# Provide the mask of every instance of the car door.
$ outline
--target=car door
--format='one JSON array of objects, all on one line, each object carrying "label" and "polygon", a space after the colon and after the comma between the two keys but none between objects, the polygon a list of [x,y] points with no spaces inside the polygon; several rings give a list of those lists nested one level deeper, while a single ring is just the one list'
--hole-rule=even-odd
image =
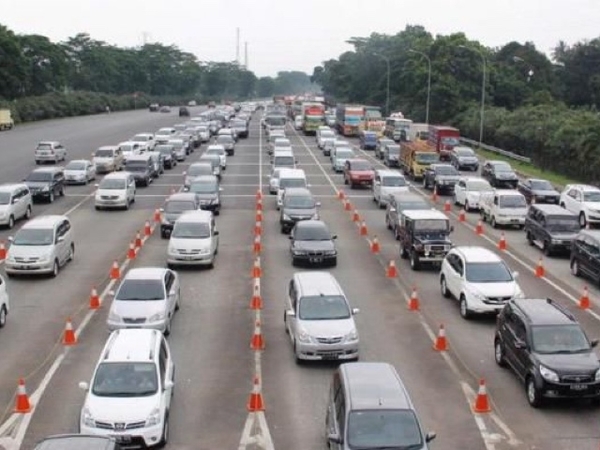
[{"label": "car door", "polygon": [[212,240],[211,238],[212,246],[212,253],[213,255],[217,253],[218,249],[219,241],[219,231],[218,231],[214,217],[211,220],[211,230]]},{"label": "car door", "polygon": [[447,277],[446,281],[448,289],[451,293],[454,298],[459,299],[462,291],[463,284],[463,280],[465,268],[464,262],[458,254],[454,253],[448,257],[448,266]]},{"label": "car door", "polygon": [[55,233],[55,253],[59,261],[60,265],[64,265],[68,257],[68,252],[69,246],[66,240],[67,236],[67,221],[65,220],[58,224]]},{"label": "car door", "polygon": [[504,355],[507,362],[517,374],[517,376],[522,377],[521,370],[520,354],[523,349],[519,348],[526,342],[523,340],[524,334],[524,326],[517,315],[513,311],[509,305],[504,312],[504,320],[501,325],[500,332],[502,336],[502,342],[504,346]]},{"label": "car door", "polygon": [[576,214],[579,214],[580,210],[581,193],[575,188],[573,188],[568,191],[566,197],[565,195],[564,201],[566,209]]},{"label": "car door", "polygon": [[454,193],[455,199],[455,203],[457,203],[464,206],[465,205],[466,197],[466,184],[465,180],[459,180],[455,186]]},{"label": "car door", "polygon": [[176,283],[176,274],[168,269],[165,273],[164,284],[165,282],[165,289],[167,297],[167,312],[172,319],[175,311],[175,306],[177,302],[178,290]]},{"label": "car door", "polygon": [[589,251],[589,258],[588,262],[589,272],[592,279],[596,281],[600,279],[600,243],[595,239],[589,236],[586,236],[586,241]]},{"label": "car door", "polygon": [[296,335],[297,307],[297,292],[295,286],[294,280],[293,279],[289,282],[287,295],[286,297],[287,301],[286,310],[286,326],[292,343],[294,343],[296,339]]},{"label": "car door", "polygon": [[376,201],[378,201],[381,199],[382,179],[381,175],[378,173],[376,173],[374,178],[373,187],[372,185],[373,192],[373,196]]},{"label": "car door", "polygon": [[13,215],[15,220],[20,218],[24,216],[26,210],[25,201],[23,193],[23,189],[17,188],[13,193],[10,201]]},{"label": "car door", "polygon": [[175,368],[168,345],[164,336],[161,336],[161,343],[159,353],[159,373],[161,382],[162,390],[161,406],[163,411],[168,411],[170,408],[174,385],[174,374]]}]

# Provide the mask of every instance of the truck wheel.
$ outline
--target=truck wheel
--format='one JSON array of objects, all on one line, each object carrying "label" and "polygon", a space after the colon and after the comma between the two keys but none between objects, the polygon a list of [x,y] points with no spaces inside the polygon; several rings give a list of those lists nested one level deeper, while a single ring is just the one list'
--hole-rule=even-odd
[{"label": "truck wheel", "polygon": [[420,263],[419,258],[415,251],[411,251],[410,256],[410,265],[412,270],[414,271],[418,271],[420,268]]},{"label": "truck wheel", "polygon": [[527,240],[529,245],[532,246],[534,245],[534,240],[532,235],[528,230],[526,233],[526,240]]},{"label": "truck wheel", "polygon": [[[402,259],[406,259],[408,255],[406,250],[403,245],[402,242],[400,242],[399,247],[399,254]],[[397,238],[398,240],[398,236],[396,234]]]},{"label": "truck wheel", "polygon": [[493,228],[497,228],[498,226],[495,219],[495,216],[492,216],[490,220],[490,223]]}]

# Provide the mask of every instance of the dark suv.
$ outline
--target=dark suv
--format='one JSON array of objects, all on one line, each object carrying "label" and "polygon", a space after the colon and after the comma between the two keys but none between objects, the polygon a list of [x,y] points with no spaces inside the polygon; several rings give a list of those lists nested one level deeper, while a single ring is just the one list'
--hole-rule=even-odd
[{"label": "dark suv", "polygon": [[580,229],[577,215],[572,213],[567,210],[556,205],[544,204],[532,204],[529,209],[526,216],[524,228],[526,233],[526,238],[529,244],[539,246],[547,257],[557,253],[568,253],[572,243]]},{"label": "dark suv", "polygon": [[575,276],[585,276],[595,282],[600,284],[600,230],[591,230],[583,229],[577,235],[573,241],[571,246],[570,263],[571,273]]},{"label": "dark suv", "polygon": [[56,196],[64,196],[64,190],[65,182],[64,169],[61,167],[48,167],[35,169],[23,180],[30,190],[33,200],[36,201],[45,200],[51,203],[53,202]]},{"label": "dark suv", "polygon": [[298,221],[305,220],[319,220],[318,208],[321,202],[317,202],[311,192],[305,188],[285,188],[283,195],[280,216],[280,226],[282,234],[289,233]]},{"label": "dark suv", "polygon": [[423,187],[426,189],[434,189],[439,194],[445,193],[450,194],[454,193],[454,188],[460,177],[460,172],[455,167],[450,164],[442,163],[436,163],[427,167],[423,173]]},{"label": "dark suv", "polygon": [[596,402],[600,401],[600,363],[593,349],[598,344],[597,340],[590,341],[573,315],[566,309],[550,299],[515,299],[509,301],[497,317],[494,345],[495,362],[500,366],[509,366],[525,385],[527,400],[532,407],[540,407],[547,398],[589,398]]}]

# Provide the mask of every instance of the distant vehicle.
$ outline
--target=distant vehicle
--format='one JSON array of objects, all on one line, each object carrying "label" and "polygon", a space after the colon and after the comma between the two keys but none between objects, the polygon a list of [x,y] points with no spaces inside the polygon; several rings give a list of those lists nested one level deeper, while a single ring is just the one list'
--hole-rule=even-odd
[{"label": "distant vehicle", "polygon": [[188,106],[193,107],[193,106],[197,106],[197,102],[194,100],[192,100],[188,102]]},{"label": "distant vehicle", "polygon": [[66,161],[67,152],[66,148],[59,142],[53,141],[42,141],[37,144],[34,153],[34,158],[37,165],[41,164],[43,162],[51,162],[55,164],[61,161]]},{"label": "distant vehicle", "polygon": [[182,107],[179,108],[179,115],[180,117],[187,116],[189,117],[190,115],[190,113],[187,107],[182,106]]},{"label": "distant vehicle", "polygon": [[496,160],[489,160],[484,163],[481,172],[481,176],[489,181],[492,186],[498,188],[503,188],[516,189],[519,181],[517,176],[510,164],[504,161]]},{"label": "distant vehicle", "polygon": [[528,178],[519,182],[517,186],[517,190],[524,195],[529,203],[542,203],[559,204],[560,194],[549,181],[542,179],[536,179]]},{"label": "distant vehicle", "polygon": [[594,186],[577,184],[566,185],[560,197],[560,206],[570,211],[578,216],[580,225],[584,229],[588,224],[593,225],[600,223],[600,189]]},{"label": "distant vehicle", "polygon": [[0,109],[0,131],[5,130],[9,130],[13,128],[14,126],[14,121],[11,115],[11,110],[7,109]]},{"label": "distant vehicle", "polygon": [[149,111],[152,112],[158,112],[160,108],[160,105],[158,103],[154,103],[149,105]]},{"label": "distant vehicle", "polygon": [[163,113],[170,113],[171,111],[171,110],[170,106],[161,106],[160,108],[160,112]]}]

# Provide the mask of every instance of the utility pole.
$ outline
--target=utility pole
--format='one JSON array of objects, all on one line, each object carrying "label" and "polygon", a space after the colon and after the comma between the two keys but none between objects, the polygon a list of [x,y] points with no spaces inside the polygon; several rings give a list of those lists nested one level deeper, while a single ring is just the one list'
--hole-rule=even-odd
[{"label": "utility pole", "polygon": [[239,27],[237,28],[236,29],[236,62],[239,66],[240,62],[240,31]]},{"label": "utility pole", "polygon": [[248,43],[246,40],[245,44],[244,53],[245,54],[244,61],[244,67],[247,71],[248,69]]}]

